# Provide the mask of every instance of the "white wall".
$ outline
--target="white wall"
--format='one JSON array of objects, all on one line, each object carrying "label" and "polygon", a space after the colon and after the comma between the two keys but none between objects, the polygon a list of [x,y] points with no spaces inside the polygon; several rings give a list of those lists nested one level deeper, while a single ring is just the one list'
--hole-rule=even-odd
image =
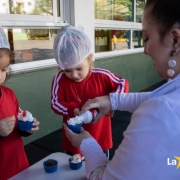
[{"label": "white wall", "polygon": [[[69,22],[72,24],[70,25],[75,25],[81,24],[84,28],[84,30],[89,37],[90,39],[92,44],[93,52],[94,54],[94,0],[74,0],[74,1],[71,5],[74,7],[71,13],[71,18],[69,18],[73,21]],[[70,1],[71,3],[71,0]]]}]

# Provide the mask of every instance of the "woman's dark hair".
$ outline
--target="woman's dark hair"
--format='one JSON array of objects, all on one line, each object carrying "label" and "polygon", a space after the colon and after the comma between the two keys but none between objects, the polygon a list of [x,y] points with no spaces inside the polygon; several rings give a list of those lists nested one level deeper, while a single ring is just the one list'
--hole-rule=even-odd
[{"label": "woman's dark hair", "polygon": [[[4,48],[0,48],[0,59],[5,55],[9,56],[10,60],[10,64],[13,64],[12,57],[12,53],[10,49]],[[6,80],[10,78],[11,73],[11,69],[9,65],[8,70],[8,72],[6,76]]]},{"label": "woman's dark hair", "polygon": [[149,16],[149,17],[156,21],[159,27],[160,33],[161,38],[163,38],[166,34],[172,27],[175,23],[179,23],[180,25],[180,0],[147,0],[145,5],[145,9],[147,8],[149,9],[150,7]]}]

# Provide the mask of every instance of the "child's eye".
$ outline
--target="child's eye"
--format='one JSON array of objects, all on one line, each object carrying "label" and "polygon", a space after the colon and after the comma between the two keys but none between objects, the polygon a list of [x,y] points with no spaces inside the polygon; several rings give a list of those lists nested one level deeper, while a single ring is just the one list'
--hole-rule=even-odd
[{"label": "child's eye", "polygon": [[76,69],[79,71],[80,71],[83,69],[81,68]]},{"label": "child's eye", "polygon": [[70,70],[64,70],[64,72],[70,72]]}]

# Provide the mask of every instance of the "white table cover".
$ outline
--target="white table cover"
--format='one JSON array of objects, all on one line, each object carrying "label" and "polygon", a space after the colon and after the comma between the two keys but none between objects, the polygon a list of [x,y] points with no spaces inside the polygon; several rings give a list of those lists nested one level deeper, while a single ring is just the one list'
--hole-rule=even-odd
[{"label": "white table cover", "polygon": [[[68,160],[70,157],[69,155],[62,153],[58,152],[50,155],[41,160],[28,168],[14,176],[9,179],[10,180],[86,180],[85,171],[85,160],[83,163],[82,168],[78,170],[74,170],[70,169]],[[52,173],[46,173],[43,166],[43,162],[48,159],[54,159],[58,161],[58,167],[56,172]]]}]

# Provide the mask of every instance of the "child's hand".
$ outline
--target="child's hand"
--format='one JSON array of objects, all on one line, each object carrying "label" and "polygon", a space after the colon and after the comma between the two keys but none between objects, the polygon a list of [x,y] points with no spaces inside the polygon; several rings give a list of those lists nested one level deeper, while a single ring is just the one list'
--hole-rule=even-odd
[{"label": "child's hand", "polygon": [[80,115],[80,109],[76,108],[74,110],[74,115],[75,117]]},{"label": "child's hand", "polygon": [[28,132],[32,134],[33,133],[34,133],[39,130],[39,126],[40,122],[35,119],[34,118],[33,127],[30,132],[29,130]]},{"label": "child's hand", "polygon": [[0,120],[0,135],[3,136],[7,136],[13,131],[15,123],[15,116],[11,116],[13,117],[8,117],[2,120]]}]

